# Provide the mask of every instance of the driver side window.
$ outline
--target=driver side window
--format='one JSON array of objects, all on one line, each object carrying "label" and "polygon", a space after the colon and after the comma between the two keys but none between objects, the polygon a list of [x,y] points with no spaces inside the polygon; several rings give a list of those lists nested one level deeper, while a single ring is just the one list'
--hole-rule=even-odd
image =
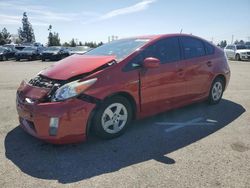
[{"label": "driver side window", "polygon": [[128,66],[125,66],[125,71],[133,70],[134,69],[139,68],[139,67],[135,65],[141,65],[144,59],[149,57],[153,57],[159,59],[161,63],[162,64],[175,62],[180,60],[181,59],[179,43],[178,37],[173,37],[169,38],[163,39],[149,46],[145,49],[143,50],[126,65]]}]

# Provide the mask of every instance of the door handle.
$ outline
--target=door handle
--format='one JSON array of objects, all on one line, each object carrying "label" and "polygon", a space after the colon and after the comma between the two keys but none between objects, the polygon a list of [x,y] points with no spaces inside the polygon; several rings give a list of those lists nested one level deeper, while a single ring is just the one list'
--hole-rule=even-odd
[{"label": "door handle", "polygon": [[181,68],[180,67],[177,71],[177,73],[179,76],[183,76],[183,74],[184,70]]},{"label": "door handle", "polygon": [[206,63],[208,67],[211,67],[212,66],[212,62],[210,61],[209,61]]}]

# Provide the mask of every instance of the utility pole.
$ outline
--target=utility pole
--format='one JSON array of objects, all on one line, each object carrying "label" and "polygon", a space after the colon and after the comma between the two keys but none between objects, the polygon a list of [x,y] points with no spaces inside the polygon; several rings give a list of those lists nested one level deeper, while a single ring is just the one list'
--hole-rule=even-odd
[{"label": "utility pole", "polygon": [[233,34],[232,37],[231,44],[233,44],[234,36]]}]

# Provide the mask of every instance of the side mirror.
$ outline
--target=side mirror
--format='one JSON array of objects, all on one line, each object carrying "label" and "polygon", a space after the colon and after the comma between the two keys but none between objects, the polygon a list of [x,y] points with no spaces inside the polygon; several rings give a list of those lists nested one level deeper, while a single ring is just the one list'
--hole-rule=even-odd
[{"label": "side mirror", "polygon": [[151,57],[147,57],[149,58],[144,59],[143,63],[143,67],[148,68],[158,68],[160,65],[160,60],[156,58]]}]

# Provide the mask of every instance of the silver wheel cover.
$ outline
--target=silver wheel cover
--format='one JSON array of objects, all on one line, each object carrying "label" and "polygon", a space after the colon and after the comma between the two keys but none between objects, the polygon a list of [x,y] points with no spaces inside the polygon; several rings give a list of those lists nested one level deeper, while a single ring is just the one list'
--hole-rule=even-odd
[{"label": "silver wheel cover", "polygon": [[215,82],[212,89],[212,97],[214,101],[218,101],[220,99],[223,92],[223,87],[221,83],[222,82],[217,81],[219,82]]},{"label": "silver wheel cover", "polygon": [[126,123],[128,119],[128,113],[126,108],[123,104],[119,103],[114,103],[110,105],[105,109],[101,118],[101,123],[104,130],[108,133],[113,134],[117,133],[122,130]]}]

